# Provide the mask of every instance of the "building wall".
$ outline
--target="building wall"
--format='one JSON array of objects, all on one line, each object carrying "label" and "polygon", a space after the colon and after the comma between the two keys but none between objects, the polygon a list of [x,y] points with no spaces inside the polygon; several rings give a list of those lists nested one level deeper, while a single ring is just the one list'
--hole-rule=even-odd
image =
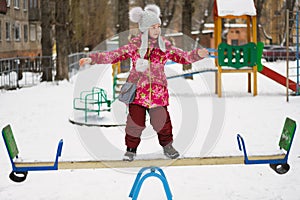
[{"label": "building wall", "polygon": [[227,37],[227,43],[231,45],[242,45],[248,43],[247,38],[247,29],[242,27],[238,27],[240,28],[230,28],[229,27],[226,39]]},{"label": "building wall", "polygon": [[41,54],[41,29],[39,21],[29,21],[29,17],[30,6],[39,6],[39,0],[8,0],[7,10],[7,14],[0,14],[0,35],[1,33],[0,42],[0,58],[20,57],[27,56],[37,56]]},{"label": "building wall", "polygon": [[[272,0],[266,0],[266,1],[261,12],[262,17],[261,18],[261,25],[269,36],[273,37],[272,38],[272,44],[280,44],[282,41],[284,37],[285,28],[285,9],[284,0],[279,0],[274,3],[276,1]],[[269,44],[271,41],[267,40],[263,35],[262,30],[260,27],[261,40],[267,44]]]}]

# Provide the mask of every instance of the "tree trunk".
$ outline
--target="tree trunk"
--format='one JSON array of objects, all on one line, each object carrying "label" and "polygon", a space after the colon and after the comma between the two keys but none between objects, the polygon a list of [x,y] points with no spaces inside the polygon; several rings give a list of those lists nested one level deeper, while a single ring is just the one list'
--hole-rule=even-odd
[{"label": "tree trunk", "polygon": [[52,58],[52,46],[51,27],[51,17],[51,13],[49,5],[50,4],[50,0],[41,0],[41,18],[42,24],[41,22],[42,34],[41,42],[42,48],[42,55],[45,59],[42,59],[42,74],[41,81],[52,81],[52,68],[53,66],[51,60],[52,62],[51,56]]},{"label": "tree trunk", "polygon": [[[286,0],[286,9],[290,11],[289,14],[289,28],[290,32],[292,31],[295,20],[296,22],[295,16],[292,11],[294,10],[295,2],[297,0]],[[285,43],[286,43],[288,39],[289,41],[290,42],[288,43],[293,44],[293,37],[291,37],[292,33],[291,35],[285,37]]]},{"label": "tree trunk", "polygon": [[[120,47],[128,43],[129,29],[129,19],[128,15],[129,11],[129,0],[121,0],[123,1],[118,1],[118,18],[117,31],[119,35],[119,45]],[[128,71],[130,68],[130,60],[128,59],[121,62],[121,71],[124,72]]]},{"label": "tree trunk", "polygon": [[68,56],[70,52],[69,22],[69,9],[70,11],[69,1],[61,0],[56,0],[56,20],[55,27],[56,37],[57,59],[56,73],[55,80],[60,80],[69,79],[68,70]]},{"label": "tree trunk", "polygon": [[203,8],[202,10],[201,8],[202,12],[200,16],[201,18],[199,19],[200,23],[199,30],[199,35],[201,38],[202,33],[205,28],[205,24],[211,15],[213,10],[214,2],[215,1],[209,0],[204,4],[203,3]]},{"label": "tree trunk", "polygon": [[169,0],[167,1],[155,0],[155,4],[160,7],[161,13],[161,19],[162,23],[161,27],[163,28],[167,28],[170,24],[174,16],[175,11],[177,3],[177,0]]},{"label": "tree trunk", "polygon": [[257,41],[261,41],[261,37],[260,30],[261,29],[263,28],[260,28],[261,24],[261,13],[263,9],[264,1],[266,0],[256,0],[255,3],[257,15],[256,14],[257,18]]},{"label": "tree trunk", "polygon": [[[182,9],[182,20],[183,44],[183,50],[187,51],[191,50],[192,45],[191,43],[191,39],[190,39],[192,35],[191,36],[192,20],[192,12],[193,8],[192,6],[193,0],[183,0]],[[187,64],[189,65],[183,65],[183,70],[186,70],[191,69],[191,64]],[[185,76],[186,79],[193,79],[193,76],[191,75],[189,76]]]}]

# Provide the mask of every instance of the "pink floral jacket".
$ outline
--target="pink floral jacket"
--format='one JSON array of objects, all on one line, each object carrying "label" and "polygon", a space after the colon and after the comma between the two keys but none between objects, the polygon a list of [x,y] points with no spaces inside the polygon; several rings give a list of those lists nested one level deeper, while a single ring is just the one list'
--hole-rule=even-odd
[{"label": "pink floral jacket", "polygon": [[160,106],[165,106],[169,105],[169,96],[167,86],[167,81],[166,76],[164,72],[164,68],[165,64],[169,59],[177,63],[186,64],[190,64],[199,60],[202,59],[198,54],[196,49],[189,52],[186,52],[173,46],[170,41],[163,39],[166,45],[166,52],[161,51],[157,44],[157,40],[149,39],[149,47],[145,56],[144,59],[150,59],[150,67],[143,72],[136,71],[136,63],[138,58],[140,58],[139,49],[141,42],[141,36],[134,38],[127,44],[113,51],[107,52],[96,53],[92,53],[88,56],[92,59],[92,64],[103,64],[116,63],[122,60],[130,58],[132,59],[132,66],[128,80],[129,82],[133,82],[137,83],[137,87],[136,96],[132,103],[140,105],[149,108]]}]

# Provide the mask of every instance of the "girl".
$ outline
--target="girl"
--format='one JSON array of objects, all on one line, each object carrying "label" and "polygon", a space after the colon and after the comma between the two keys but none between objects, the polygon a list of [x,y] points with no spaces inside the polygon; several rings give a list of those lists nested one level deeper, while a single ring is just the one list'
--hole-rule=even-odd
[{"label": "girl", "polygon": [[169,113],[167,107],[169,104],[169,97],[166,76],[164,72],[164,65],[169,60],[183,64],[190,64],[208,56],[208,51],[205,49],[197,49],[187,52],[172,46],[171,42],[161,36],[161,31],[160,8],[155,5],[147,5],[144,10],[140,7],[132,8],[129,13],[129,17],[132,22],[138,23],[141,34],[133,39],[126,45],[114,51],[89,54],[88,58],[82,58],[79,62],[80,66],[87,64],[102,64],[115,63],[130,58],[132,59],[132,66],[128,80],[130,82],[135,82],[137,86],[136,95],[134,101],[129,104],[129,113],[127,119],[125,131],[126,132],[125,141],[127,149],[123,160],[132,161],[136,155],[137,148],[140,142],[140,137],[145,126],[146,111],[150,116],[150,123],[157,133],[159,142],[163,149],[164,154],[169,158],[174,159],[179,157],[179,152],[172,146],[173,140],[172,125]]}]

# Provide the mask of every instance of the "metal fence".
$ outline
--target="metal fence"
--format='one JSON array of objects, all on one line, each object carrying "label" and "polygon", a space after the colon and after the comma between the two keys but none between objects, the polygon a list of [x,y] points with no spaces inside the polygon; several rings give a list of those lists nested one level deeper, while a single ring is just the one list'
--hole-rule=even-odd
[{"label": "metal fence", "polygon": [[[56,57],[38,56],[40,57],[19,57],[0,59],[0,89],[10,90],[24,87],[28,87],[39,84],[43,75],[47,80],[54,80],[56,73]],[[82,52],[71,54],[68,57],[69,78],[77,74],[79,67],[79,62],[80,58],[86,57],[86,53]],[[47,66],[43,66],[45,62],[50,64]],[[47,72],[51,71],[51,73]]]},{"label": "metal fence", "polygon": [[83,52],[78,52],[80,53],[74,53],[69,55],[68,58],[69,74],[69,78],[71,78],[75,75],[76,75],[79,69],[79,60],[84,57],[86,57],[87,54]]},{"label": "metal fence", "polygon": [[[20,57],[0,59],[0,89],[14,89],[18,88],[31,86],[39,84],[41,80],[42,75],[49,80],[52,75],[51,80],[53,80],[56,73],[55,67],[56,59],[52,57],[40,56],[38,57]],[[43,66],[45,62],[50,64],[47,66]],[[47,73],[50,71],[51,73]]]}]

